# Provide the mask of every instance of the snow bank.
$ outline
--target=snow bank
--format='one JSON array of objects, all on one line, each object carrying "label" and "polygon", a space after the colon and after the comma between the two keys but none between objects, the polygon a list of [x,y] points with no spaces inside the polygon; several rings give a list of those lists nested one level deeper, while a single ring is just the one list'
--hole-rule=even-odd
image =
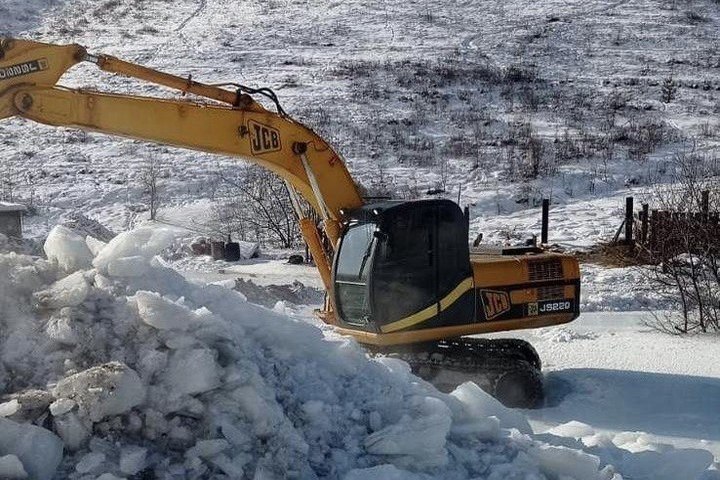
[{"label": "snow bank", "polygon": [[[596,445],[591,447],[571,438],[554,435],[535,436],[523,415],[502,406],[473,384],[467,383],[448,396],[412,375],[407,364],[395,359],[370,360],[354,340],[327,340],[319,329],[249,303],[238,293],[219,286],[192,284],[153,257],[173,233],[146,227],[119,236],[104,246],[92,263],[96,268],[67,273],[56,263],[11,254],[0,256],[0,265],[10,273],[0,277],[0,353],[0,386],[4,391],[0,429],[0,472],[21,478],[24,472],[31,478],[125,478],[129,476],[164,478],[395,478],[399,479],[446,478],[620,480],[609,465],[617,460],[644,473],[648,471],[630,451]],[[682,461],[698,468],[707,460],[696,452],[676,451]],[[556,433],[588,433],[587,429],[567,428]],[[32,443],[17,442],[16,438],[32,438]],[[113,268],[115,261],[132,268]]]},{"label": "snow bank", "polygon": [[[535,437],[556,445],[535,448],[532,453],[540,463],[558,470],[556,465],[567,463],[568,458],[573,459],[570,469],[585,468],[591,471],[594,465],[610,464],[627,479],[637,479],[668,480],[713,478],[712,470],[707,470],[713,465],[714,457],[709,451],[696,449],[676,449],[669,445],[653,442],[650,436],[641,432],[622,432],[618,434],[597,433],[591,426],[575,421],[555,427],[546,433]],[[568,470],[564,466],[566,473],[577,478],[583,470]],[[611,469],[606,466],[604,475],[610,477]],[[577,457],[581,449],[584,457]]]}]

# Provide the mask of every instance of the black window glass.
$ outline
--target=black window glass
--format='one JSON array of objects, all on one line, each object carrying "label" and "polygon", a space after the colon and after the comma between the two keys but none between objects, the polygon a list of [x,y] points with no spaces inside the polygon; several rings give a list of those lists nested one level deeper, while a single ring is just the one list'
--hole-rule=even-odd
[{"label": "black window glass", "polygon": [[363,325],[368,323],[370,316],[370,310],[367,287],[367,277],[370,266],[374,238],[373,234],[376,228],[375,224],[362,224],[350,227],[343,238],[336,267],[335,287],[336,293],[336,301],[340,314],[344,321],[350,324]]},{"label": "black window glass", "polygon": [[435,207],[416,204],[415,208],[404,209],[389,217],[383,227],[386,237],[378,244],[373,279],[373,285],[376,319],[380,323],[388,323],[415,313],[432,304],[435,300],[435,252],[433,247],[435,231]]},{"label": "black window glass", "polygon": [[350,228],[345,235],[340,249],[337,267],[337,277],[346,280],[358,280],[365,281],[367,277],[367,272],[369,265],[369,258],[372,246],[373,234],[376,228],[374,224],[362,224]]}]

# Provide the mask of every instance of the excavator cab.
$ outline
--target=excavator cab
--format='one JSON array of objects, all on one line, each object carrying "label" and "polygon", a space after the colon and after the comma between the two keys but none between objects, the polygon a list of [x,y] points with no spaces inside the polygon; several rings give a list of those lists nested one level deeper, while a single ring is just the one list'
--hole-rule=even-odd
[{"label": "excavator cab", "polygon": [[[472,323],[474,316],[474,295],[472,289],[472,272],[468,245],[467,221],[458,205],[448,200],[428,200],[424,201],[391,201],[367,205],[351,213],[346,230],[338,249],[333,270],[334,298],[340,325],[351,329],[382,333]],[[458,294],[458,286],[468,286]]]}]

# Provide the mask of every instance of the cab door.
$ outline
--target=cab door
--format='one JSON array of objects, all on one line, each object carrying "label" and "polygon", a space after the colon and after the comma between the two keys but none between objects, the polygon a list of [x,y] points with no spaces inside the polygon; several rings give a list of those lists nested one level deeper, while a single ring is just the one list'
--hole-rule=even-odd
[{"label": "cab door", "polygon": [[436,220],[436,209],[431,202],[415,202],[391,210],[383,220],[383,239],[378,242],[372,277],[372,298],[377,325],[383,326],[404,319],[437,303],[437,263],[435,247],[437,233]]}]

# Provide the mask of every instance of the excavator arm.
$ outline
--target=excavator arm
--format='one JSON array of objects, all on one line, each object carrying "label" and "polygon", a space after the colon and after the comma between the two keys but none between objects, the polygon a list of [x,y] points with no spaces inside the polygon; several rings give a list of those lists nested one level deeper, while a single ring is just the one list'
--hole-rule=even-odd
[{"label": "excavator arm", "polygon": [[[442,386],[444,371],[469,376],[510,406],[534,406],[543,397],[539,355],[526,341],[507,339],[460,338],[469,335],[562,324],[579,316],[580,272],[576,257],[533,249],[470,253],[468,246],[468,222],[457,204],[448,200],[388,201],[365,205],[340,156],[313,131],[285,115],[281,108],[273,113],[252,99],[241,85],[237,92],[171,75],[103,55],[91,55],[78,45],[58,46],[27,41],[0,39],[0,118],[18,116],[51,125],[76,127],[208,152],[236,156],[268,168],[286,180],[305,240],[314,256],[324,285],[332,300],[321,316],[341,333],[351,335],[373,351],[400,356],[425,378]],[[92,62],[105,71],[131,77],[193,95],[193,100],[153,98],[64,88],[57,83],[69,68],[81,61]],[[315,222],[305,216],[297,197],[301,196],[319,213],[332,247],[326,252]]]},{"label": "excavator arm", "polygon": [[[360,207],[364,203],[341,157],[321,138],[310,129],[280,112],[269,111],[246,94],[204,84],[123,61],[112,56],[88,54],[84,47],[77,45],[60,46],[24,40],[0,38],[0,119],[15,116],[54,126],[66,126],[145,140],[212,153],[239,157],[273,171],[287,182],[292,194],[296,193],[303,197],[322,218],[326,235],[335,247],[341,233],[342,212]],[[203,100],[169,99],[109,93],[63,87],[57,84],[65,72],[79,62],[92,62],[102,70],[164,86],[199,97]],[[324,251],[315,222],[305,216],[294,201],[300,220],[301,231],[314,256],[326,289],[331,291],[330,252]]]}]

